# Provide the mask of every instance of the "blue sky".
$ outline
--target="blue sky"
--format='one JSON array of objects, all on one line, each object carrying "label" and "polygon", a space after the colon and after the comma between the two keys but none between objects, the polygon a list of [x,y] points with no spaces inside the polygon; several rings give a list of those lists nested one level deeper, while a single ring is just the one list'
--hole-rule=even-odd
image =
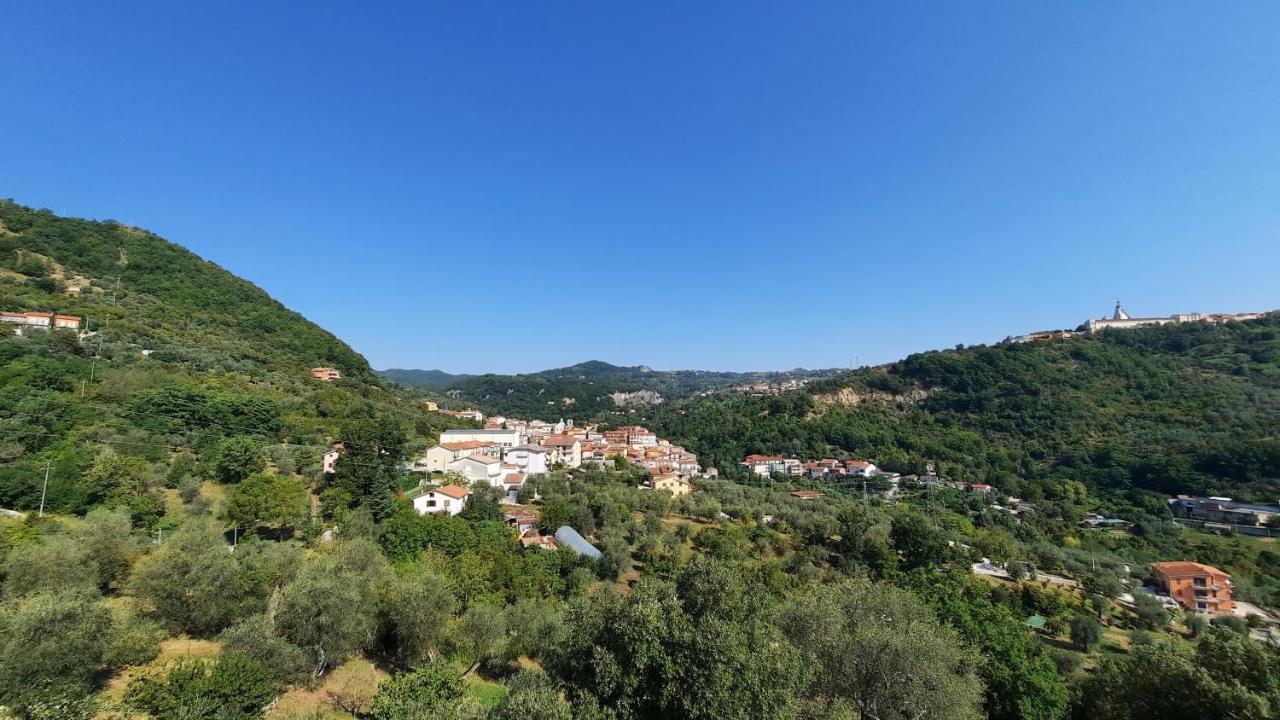
[{"label": "blue sky", "polygon": [[119,220],[146,227],[229,268],[348,341],[375,365],[471,372],[531,371],[591,359],[664,368],[772,369],[882,362],[925,349],[992,341],[1034,329],[1072,327],[1122,300],[1134,315],[1280,308],[1280,5],[1139,3],[668,3],[528,2],[379,5],[372,3],[33,3],[7,2],[0,54],[0,195],[67,214]]}]

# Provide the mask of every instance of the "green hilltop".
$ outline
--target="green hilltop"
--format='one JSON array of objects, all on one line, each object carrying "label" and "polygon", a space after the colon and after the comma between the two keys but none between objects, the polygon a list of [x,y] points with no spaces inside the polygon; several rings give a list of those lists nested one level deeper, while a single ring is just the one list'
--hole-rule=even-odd
[{"label": "green hilltop", "polygon": [[[449,420],[387,392],[364,358],[338,338],[283,305],[256,286],[154,234],[118,223],[67,218],[0,200],[0,310],[52,312],[84,318],[83,336],[71,330],[28,330],[20,336],[10,324],[0,324],[0,506],[29,511],[38,505],[45,466],[51,468],[47,508],[62,512],[81,512],[124,492],[126,504],[151,506],[147,523],[163,523],[164,510],[152,487],[125,491],[91,473],[102,458],[139,459],[148,464],[148,475],[170,486],[210,476],[225,443],[244,437],[272,456],[275,467],[316,475],[320,456],[349,420],[377,415],[395,419],[413,442],[425,445]],[[309,370],[317,365],[338,368],[344,378],[330,384],[311,379]]]},{"label": "green hilltop", "polygon": [[1261,319],[1220,325],[1193,323],[1124,330],[1040,342],[1000,344],[921,353],[882,367],[843,374],[776,397],[715,396],[654,413],[659,432],[701,454],[705,464],[731,468],[747,453],[774,453],[803,458],[864,457],[901,472],[922,472],[929,461],[957,479],[990,483],[1014,495],[1069,495],[1072,481],[1102,489],[1214,494],[1274,502],[1280,495],[1280,316],[1274,313]]},{"label": "green hilltop", "polygon": [[[619,366],[596,359],[566,367],[519,375],[486,374],[463,377],[437,389],[447,389],[453,397],[487,411],[525,417],[559,416],[624,422],[634,409],[688,398],[702,393],[724,390],[735,384],[828,376],[833,371],[803,370],[768,372],[730,372],[695,370],[657,370],[644,366]],[[610,396],[619,393],[636,395],[618,400]],[[384,377],[405,382],[386,371]]]}]

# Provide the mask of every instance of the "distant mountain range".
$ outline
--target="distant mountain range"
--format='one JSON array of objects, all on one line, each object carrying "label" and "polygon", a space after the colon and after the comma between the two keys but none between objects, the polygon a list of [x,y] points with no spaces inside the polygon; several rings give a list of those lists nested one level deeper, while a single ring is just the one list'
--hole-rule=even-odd
[{"label": "distant mountain range", "polygon": [[467,374],[452,374],[436,369],[429,370],[393,368],[377,371],[379,375],[388,380],[407,386],[433,390],[444,389],[457,382],[470,378],[475,376]]},{"label": "distant mountain range", "polygon": [[394,369],[379,371],[384,378],[402,384],[431,390],[442,391],[486,411],[536,417],[565,414],[583,418],[611,413],[623,414],[628,408],[651,405],[687,398],[703,392],[725,389],[734,385],[774,380],[826,377],[835,374],[835,370],[796,370],[739,373],[695,370],[655,370],[647,366],[620,366],[594,360],[566,367],[519,375],[454,375],[437,370],[416,370]]}]

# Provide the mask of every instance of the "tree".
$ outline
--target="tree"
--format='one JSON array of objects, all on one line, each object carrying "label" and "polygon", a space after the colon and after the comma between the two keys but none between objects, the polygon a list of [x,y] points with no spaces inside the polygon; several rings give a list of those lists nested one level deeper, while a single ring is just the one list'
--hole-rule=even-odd
[{"label": "tree", "polygon": [[489,715],[489,720],[570,720],[572,715],[569,708],[561,699],[559,689],[544,673],[523,669],[506,682],[507,693]]},{"label": "tree", "polygon": [[988,588],[961,572],[945,575],[912,575],[913,589],[931,604],[939,619],[959,632],[967,643],[981,652],[983,660],[978,671],[986,688],[985,711],[991,720],[1059,720],[1067,708],[1067,689],[1042,643],[1027,632],[1022,617],[1015,617],[1008,608],[991,602]]},{"label": "tree", "polygon": [[444,720],[458,716],[459,702],[463,696],[463,686],[457,675],[447,663],[438,662],[425,665],[414,671],[393,676],[382,683],[373,701],[371,716],[374,720],[419,720],[436,719]]},{"label": "tree", "polygon": [[270,670],[258,661],[238,655],[223,655],[214,661],[192,661],[182,662],[162,676],[145,675],[132,682],[125,694],[125,701],[129,706],[147,712],[156,720],[252,720],[260,718],[264,709],[278,693],[279,687]]},{"label": "tree", "polygon": [[1164,626],[1169,621],[1169,614],[1159,598],[1147,593],[1136,592],[1134,596],[1134,603],[1135,613],[1142,626],[1149,629],[1156,629]]},{"label": "tree", "polygon": [[462,634],[470,648],[474,659],[472,670],[483,665],[494,667],[502,665],[510,660],[506,622],[502,608],[489,603],[481,603],[471,606],[463,617]]},{"label": "tree", "polygon": [[3,562],[5,596],[16,597],[42,591],[85,590],[98,587],[97,567],[90,560],[91,549],[86,545],[67,536],[50,536],[41,541],[24,544],[14,549]]},{"label": "tree", "polygon": [[119,509],[95,508],[86,515],[82,523],[72,528],[69,533],[70,537],[86,548],[89,562],[95,567],[97,582],[103,590],[117,589],[126,579],[134,560],[142,551],[137,537],[132,534],[132,524],[128,513]]},{"label": "tree", "polygon": [[161,644],[168,634],[161,624],[127,609],[117,609],[113,614],[113,625],[108,639],[104,657],[105,664],[110,667],[118,667],[144,664],[156,658],[159,653]]},{"label": "tree", "polygon": [[1127,656],[1104,655],[1101,663],[1080,688],[1072,715],[1083,720],[1144,720],[1149,717],[1176,720],[1211,717],[1242,719],[1269,717],[1269,703],[1265,695],[1233,678],[1234,668],[1228,670],[1232,675],[1216,677],[1190,654],[1167,642],[1135,647]]},{"label": "tree", "polygon": [[790,716],[796,692],[808,676],[800,655],[769,620],[767,599],[758,586],[746,583],[731,568],[720,566],[690,568],[683,572],[675,585],[644,577],[626,597],[608,591],[572,602],[565,616],[566,639],[546,662],[551,673],[563,683],[575,706],[608,708],[620,718],[777,718]]},{"label": "tree", "polygon": [[891,535],[893,544],[902,555],[902,562],[906,568],[928,567],[944,563],[950,556],[950,549],[941,533],[931,525],[927,518],[915,511],[908,511],[894,518]]},{"label": "tree", "polygon": [[539,520],[539,528],[542,533],[552,534],[562,526],[568,524],[573,511],[573,504],[566,495],[557,495],[546,500],[541,509]]},{"label": "tree", "polygon": [[463,509],[459,512],[458,516],[466,520],[475,522],[480,521],[502,521],[503,513],[498,503],[487,492],[479,491],[473,491],[467,498]]},{"label": "tree", "polygon": [[1091,652],[1102,640],[1102,627],[1094,616],[1080,613],[1074,616],[1070,625],[1070,635],[1071,641],[1075,647],[1084,652]]},{"label": "tree", "polygon": [[226,485],[239,482],[253,474],[261,472],[265,468],[266,457],[260,444],[251,437],[243,436],[236,436],[221,441],[216,447],[211,468],[215,480]]},{"label": "tree", "polygon": [[1099,621],[1104,617],[1106,612],[1110,608],[1111,602],[1109,598],[1100,594],[1091,594],[1089,597],[1089,604],[1096,614]]},{"label": "tree", "polygon": [[254,594],[242,580],[242,573],[236,554],[232,553],[218,525],[205,521],[188,521],[157,550],[141,559],[134,570],[130,583],[138,597],[150,605],[156,615],[177,629],[197,635],[208,635],[222,630],[247,609],[265,602],[265,596]]},{"label": "tree", "polygon": [[406,435],[399,423],[389,418],[377,417],[373,418],[357,418],[344,422],[340,432],[340,439],[346,449],[339,457],[335,465],[332,485],[346,495],[352,503],[368,507],[376,520],[380,520],[396,511],[395,492],[399,465],[405,454]]},{"label": "tree", "polygon": [[150,465],[144,458],[107,453],[99,457],[86,476],[86,484],[99,489],[106,495],[106,505],[121,508],[129,513],[133,526],[152,527],[164,513],[163,499],[151,487],[152,474]]},{"label": "tree", "polygon": [[[544,658],[556,648],[563,640],[565,630],[560,610],[544,601],[526,598],[506,607],[504,611],[504,622],[507,629],[510,654],[517,657],[521,655],[537,659]],[[526,554],[526,557],[551,556],[550,553]]]},{"label": "tree", "polygon": [[379,589],[390,581],[390,572],[384,557],[375,545],[365,540],[346,540],[331,548],[329,553],[304,565],[296,578],[282,589],[276,619],[278,629],[290,642],[309,651],[313,660],[313,673],[317,678],[329,668],[357,651],[371,646],[377,629],[379,612]]},{"label": "tree", "polygon": [[1192,638],[1197,638],[1204,634],[1209,626],[1209,622],[1203,615],[1197,614],[1188,614],[1185,618],[1184,623],[1191,634]]},{"label": "tree", "polygon": [[219,639],[225,653],[240,655],[256,660],[271,669],[277,680],[284,684],[302,684],[310,678],[313,666],[310,654],[279,635],[276,631],[273,623],[266,615],[254,614],[241,619],[220,634]]},{"label": "tree", "polygon": [[107,667],[105,660],[111,635],[111,617],[109,611],[96,600],[96,592],[81,589],[58,592],[38,592],[0,605],[0,703],[21,710],[58,697],[64,702],[79,703],[95,689],[95,675]]},{"label": "tree", "polygon": [[262,525],[286,526],[295,524],[306,516],[307,504],[307,493],[300,478],[264,473],[256,473],[244,479],[228,491],[223,512],[227,520],[239,528],[252,528]]},{"label": "tree", "polygon": [[862,581],[848,581],[818,589],[813,595],[795,600],[783,614],[779,622],[792,642],[812,654],[818,670],[806,694],[820,704],[842,700],[857,708],[861,718],[964,719],[981,718],[982,685],[976,674],[977,659],[966,649],[954,631],[939,624],[928,607],[906,590]]},{"label": "tree", "polygon": [[395,578],[390,585],[388,606],[391,610],[388,620],[390,632],[391,655],[404,665],[411,666],[426,660],[432,660],[443,648],[449,636],[450,622],[458,606],[458,601],[445,578],[426,569],[416,568],[405,575]]}]

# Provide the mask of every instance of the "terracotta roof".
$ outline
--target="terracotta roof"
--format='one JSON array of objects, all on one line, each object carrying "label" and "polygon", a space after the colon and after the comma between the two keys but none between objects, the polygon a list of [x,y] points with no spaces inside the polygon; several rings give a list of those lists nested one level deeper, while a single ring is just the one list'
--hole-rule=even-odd
[{"label": "terracotta roof", "polygon": [[567,447],[571,446],[576,442],[580,442],[577,438],[560,435],[552,435],[545,438],[542,442],[543,445],[550,446],[560,446]]},{"label": "terracotta roof", "polygon": [[526,477],[524,473],[513,473],[506,476],[503,480],[503,484],[518,485],[523,484]]},{"label": "terracotta roof", "polygon": [[437,446],[452,451],[456,451],[470,449],[475,449],[485,447],[494,447],[494,444],[481,441],[462,441],[464,442],[444,443]]},{"label": "terracotta roof", "polygon": [[809,490],[792,491],[790,494],[798,498],[807,500],[812,499],[816,499],[824,497],[824,494],[820,492]]},{"label": "terracotta roof", "polygon": [[437,488],[432,492],[444,495],[456,499],[462,499],[468,496],[472,492],[468,489],[454,485],[448,485]]},{"label": "terracotta roof", "polygon": [[1151,564],[1153,571],[1172,577],[1178,577],[1190,575],[1209,574],[1222,575],[1230,577],[1227,573],[1209,565],[1188,561],[1165,561]]}]

